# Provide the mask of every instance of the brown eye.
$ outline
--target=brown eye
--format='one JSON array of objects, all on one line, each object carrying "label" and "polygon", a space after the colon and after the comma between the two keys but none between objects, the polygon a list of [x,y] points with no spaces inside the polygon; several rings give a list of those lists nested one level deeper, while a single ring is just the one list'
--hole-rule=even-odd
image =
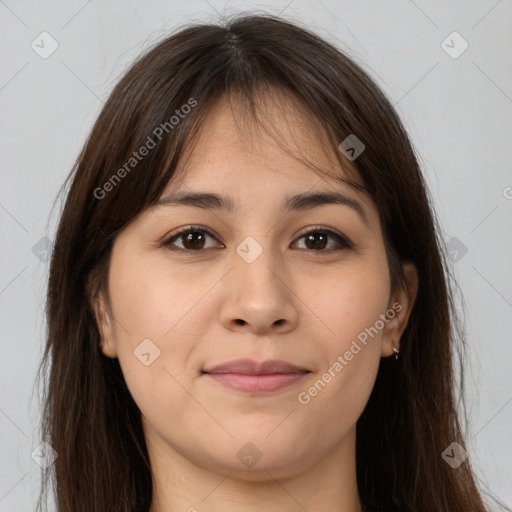
[{"label": "brown eye", "polygon": [[312,233],[305,236],[305,242],[308,249],[317,250],[323,249],[326,247],[328,238],[325,233],[320,233]]},{"label": "brown eye", "polygon": [[[331,230],[317,228],[302,235],[298,240],[304,239],[305,243],[305,249],[318,252],[327,252],[331,250],[340,250],[340,247],[344,249],[348,249],[352,248],[352,244],[343,236]],[[335,246],[327,248],[330,239],[336,242]]]},{"label": "brown eye", "polygon": [[205,235],[203,232],[199,232],[191,232],[184,234],[180,235],[183,244],[186,249],[191,249],[195,250],[204,248],[205,242]]},{"label": "brown eye", "polygon": [[[193,227],[189,226],[172,235],[161,245],[173,250],[187,252],[191,253],[198,252],[215,247],[215,245],[207,246],[208,238],[216,240],[215,236],[205,227]],[[305,247],[299,249],[319,253],[351,249],[353,246],[346,238],[338,233],[326,228],[315,228],[302,235],[298,240],[304,240]],[[219,244],[221,248],[224,246]]]},{"label": "brown eye", "polygon": [[[213,235],[208,231],[204,229],[192,228],[188,227],[174,235],[162,244],[165,246],[174,246],[173,248],[186,251],[200,251],[204,249],[208,237],[214,239]],[[181,246],[175,244],[180,241]]]}]

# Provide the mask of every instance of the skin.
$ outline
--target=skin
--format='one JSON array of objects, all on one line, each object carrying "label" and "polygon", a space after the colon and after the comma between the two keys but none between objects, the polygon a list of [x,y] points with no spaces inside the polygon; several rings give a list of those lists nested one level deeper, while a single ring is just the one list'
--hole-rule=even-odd
[{"label": "skin", "polygon": [[[372,200],[345,184],[320,176],[286,152],[266,132],[249,138],[238,132],[229,106],[223,98],[212,109],[180,178],[171,181],[163,195],[178,191],[202,191],[231,196],[237,209],[234,213],[191,206],[163,206],[146,210],[118,235],[113,246],[108,283],[110,307],[102,294],[93,301],[105,356],[119,359],[129,390],[140,409],[154,478],[154,497],[150,512],[193,511],[336,511],[351,512],[362,511],[356,483],[355,425],[368,400],[375,381],[380,358],[393,355],[393,342],[398,345],[416,296],[417,272],[412,263],[403,264],[409,288],[391,294],[388,265],[378,212]],[[203,368],[244,357],[259,360],[282,359],[311,370],[299,383],[266,395],[255,395],[229,389],[201,373]],[[334,162],[289,103],[286,109],[269,108],[273,125],[285,133],[288,144],[300,142],[300,150],[318,165],[331,169]],[[377,321],[396,302],[403,307],[362,348],[307,404],[299,403],[298,394],[308,390],[351,345],[358,335]],[[368,227],[353,208],[335,203],[301,211],[286,212],[281,208],[286,197],[303,191],[340,191],[362,203],[369,220]],[[317,225],[339,232],[353,243],[355,248],[344,248],[331,236],[319,250],[302,235]],[[176,250],[160,245],[179,228],[200,224],[214,233],[191,243],[182,237],[174,240]],[[161,352],[147,367],[133,353],[144,339],[150,339]],[[264,251],[249,264],[235,250],[250,235]],[[243,464],[236,454],[250,441],[262,456],[251,468]]]}]

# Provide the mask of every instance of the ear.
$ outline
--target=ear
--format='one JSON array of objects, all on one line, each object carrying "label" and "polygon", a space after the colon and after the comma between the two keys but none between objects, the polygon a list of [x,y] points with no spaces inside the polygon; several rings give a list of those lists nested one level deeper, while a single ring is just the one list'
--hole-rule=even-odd
[{"label": "ear", "polygon": [[[113,319],[108,307],[103,291],[99,291],[94,295],[89,294],[91,307],[96,323],[100,337],[100,348],[103,354],[108,357],[113,358],[117,358],[117,349],[115,344]],[[90,275],[88,281],[88,292],[92,290],[95,277],[96,276]]]},{"label": "ear", "polygon": [[417,295],[418,285],[418,274],[416,266],[411,262],[404,262],[402,265],[406,283],[406,288],[401,288],[394,293],[391,298],[386,315],[389,319],[384,330],[381,357],[388,357],[394,354],[393,345],[398,348],[400,343],[400,339],[406,327]]}]

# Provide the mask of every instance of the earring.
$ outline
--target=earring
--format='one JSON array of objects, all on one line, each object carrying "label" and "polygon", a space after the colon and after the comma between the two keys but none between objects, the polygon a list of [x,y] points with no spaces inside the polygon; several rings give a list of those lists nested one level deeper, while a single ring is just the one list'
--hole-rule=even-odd
[{"label": "earring", "polygon": [[395,346],[393,342],[393,350],[395,354],[395,358],[397,361],[399,353],[400,349],[399,351],[399,346]]}]

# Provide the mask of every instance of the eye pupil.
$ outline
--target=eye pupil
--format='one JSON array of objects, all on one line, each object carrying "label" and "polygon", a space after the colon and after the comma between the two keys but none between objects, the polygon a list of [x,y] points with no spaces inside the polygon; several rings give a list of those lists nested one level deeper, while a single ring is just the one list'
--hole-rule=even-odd
[{"label": "eye pupil", "polygon": [[[184,245],[187,249],[191,249],[196,250],[201,249],[204,245],[204,233],[197,231],[193,231],[195,232],[190,232],[185,235],[183,235],[184,239]],[[191,243],[191,246],[186,247],[189,242]]]},{"label": "eye pupil", "polygon": [[[311,233],[307,235],[306,240],[306,246],[310,249],[316,250],[325,248],[327,240],[327,236],[323,233]],[[313,242],[313,244],[312,245],[308,242]]]}]

